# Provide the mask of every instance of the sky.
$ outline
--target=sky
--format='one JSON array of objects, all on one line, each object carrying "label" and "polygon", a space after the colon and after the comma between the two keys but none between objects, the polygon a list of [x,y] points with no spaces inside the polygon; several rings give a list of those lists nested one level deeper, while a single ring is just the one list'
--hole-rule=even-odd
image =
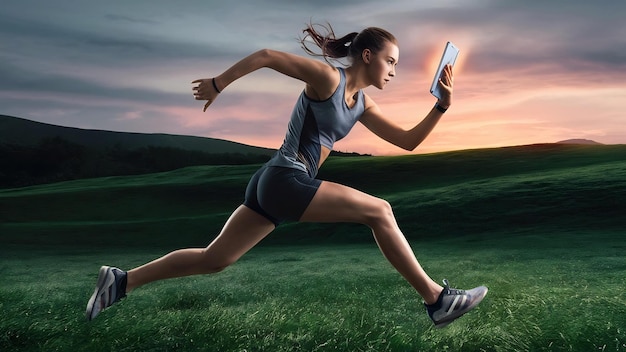
[{"label": "sky", "polygon": [[[263,68],[229,85],[204,114],[202,102],[193,100],[191,80],[216,76],[243,57],[265,47],[305,55],[297,40],[307,22],[331,23],[338,36],[373,26],[389,29],[399,40],[400,56],[395,78],[381,91],[373,87],[365,89],[390,119],[407,129],[420,122],[436,102],[428,91],[438,60],[447,40],[461,48],[455,71],[454,103],[428,138],[412,154],[554,142],[578,137],[608,144],[626,144],[626,1],[538,0],[513,1],[483,0],[452,1],[378,0],[323,0],[317,1],[271,0],[246,1],[92,0],[3,0],[0,10],[0,113],[63,126],[129,132],[180,134],[224,139],[277,149],[283,140],[291,111],[304,83]],[[380,155],[396,155],[409,153],[378,138],[358,123],[348,137],[336,143],[335,150]]]}]

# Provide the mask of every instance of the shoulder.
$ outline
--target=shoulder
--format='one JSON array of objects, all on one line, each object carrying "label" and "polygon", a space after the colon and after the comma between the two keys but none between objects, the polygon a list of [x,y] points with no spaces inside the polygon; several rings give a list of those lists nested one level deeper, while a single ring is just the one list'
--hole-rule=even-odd
[{"label": "shoulder", "polygon": [[306,85],[305,92],[312,98],[322,100],[326,99],[331,96],[339,84],[340,80],[340,74],[337,68],[324,61],[312,58],[270,49],[263,49],[257,52],[256,56],[262,64],[259,66],[264,66],[273,69],[290,77],[303,81]]},{"label": "shoulder", "polygon": [[311,98],[321,101],[328,99],[333,95],[340,85],[342,74],[339,69],[325,62],[314,60],[319,64],[317,73],[314,78],[306,82],[305,93]]},{"label": "shoulder", "polygon": [[368,95],[364,92],[363,93],[364,101],[364,105],[365,111],[368,111],[370,109],[378,109],[378,106],[374,100]]},{"label": "shoulder", "polygon": [[381,110],[377,104],[370,96],[363,92],[364,100],[364,110],[362,115],[360,119],[366,126],[368,122],[373,121],[383,120],[385,119]]}]

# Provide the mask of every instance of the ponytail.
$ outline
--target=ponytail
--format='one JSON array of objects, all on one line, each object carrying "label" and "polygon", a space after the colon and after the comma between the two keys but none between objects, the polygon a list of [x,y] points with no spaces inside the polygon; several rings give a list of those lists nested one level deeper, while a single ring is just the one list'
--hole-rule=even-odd
[{"label": "ponytail", "polygon": [[[337,59],[349,56],[349,45],[358,34],[357,32],[350,33],[337,40],[330,24],[328,22],[327,25],[315,24],[308,24],[302,33],[306,33],[304,37],[300,39],[301,46],[307,53],[313,56],[319,56]],[[314,51],[309,48],[306,42],[306,38],[310,38],[321,51],[321,54]],[[320,27],[326,34],[321,34],[315,27]]]},{"label": "ponytail", "polygon": [[[299,40],[303,49],[310,55],[323,57],[328,62],[328,58],[337,59],[347,57],[353,62],[360,59],[363,50],[368,49],[375,53],[381,50],[387,41],[397,44],[396,38],[390,33],[383,29],[374,27],[366,28],[361,33],[353,32],[337,39],[330,24],[325,25],[317,24],[310,24],[303,30],[304,36]],[[312,42],[321,50],[321,54],[309,48],[306,38],[312,39],[308,43]],[[323,30],[323,35],[316,28],[317,26]]]}]

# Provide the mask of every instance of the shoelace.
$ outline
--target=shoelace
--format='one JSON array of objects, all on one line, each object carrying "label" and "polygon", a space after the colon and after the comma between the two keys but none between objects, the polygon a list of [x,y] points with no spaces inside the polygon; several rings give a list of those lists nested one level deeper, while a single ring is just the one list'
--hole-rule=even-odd
[{"label": "shoelace", "polygon": [[444,290],[445,290],[447,294],[454,295],[463,295],[465,294],[465,290],[450,288],[449,283],[447,279],[443,279],[444,286]]}]

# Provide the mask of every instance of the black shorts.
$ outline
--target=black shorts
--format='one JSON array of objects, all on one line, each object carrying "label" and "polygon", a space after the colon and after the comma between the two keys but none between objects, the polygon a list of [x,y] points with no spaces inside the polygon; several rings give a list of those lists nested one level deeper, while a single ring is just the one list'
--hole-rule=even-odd
[{"label": "black shorts", "polygon": [[244,205],[245,205],[273,222],[276,226],[285,221],[298,221],[301,217],[313,198],[322,181],[309,176],[305,171],[284,167],[263,165],[251,178],[246,189]]}]

